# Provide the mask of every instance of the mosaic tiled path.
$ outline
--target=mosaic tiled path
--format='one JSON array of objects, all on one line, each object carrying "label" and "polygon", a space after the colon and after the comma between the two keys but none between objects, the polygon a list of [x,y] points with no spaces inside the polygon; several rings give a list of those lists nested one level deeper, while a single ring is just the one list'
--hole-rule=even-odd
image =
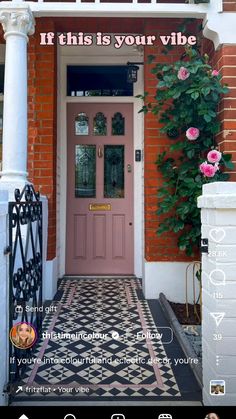
[{"label": "mosaic tiled path", "polygon": [[[140,297],[141,289],[141,282],[135,278],[87,278],[85,279],[63,279],[60,284],[57,296],[61,294],[61,298],[51,302],[51,306],[57,306],[56,313],[47,314],[44,320],[43,331],[49,333],[45,339],[39,339],[34,355],[37,359],[44,360],[42,364],[38,362],[27,367],[21,384],[23,388],[36,386],[39,391],[32,393],[23,391],[17,394],[16,398],[31,400],[40,398],[44,400],[66,399],[93,400],[165,400],[169,399],[180,400],[183,396],[170,364],[163,364],[162,360],[167,358],[167,353],[161,341],[156,338],[144,337],[140,338],[140,332],[156,334],[158,331],[147,301]],[[71,339],[62,334],[77,334],[85,334],[87,338]],[[158,359],[158,363],[150,363],[149,359]]]}]

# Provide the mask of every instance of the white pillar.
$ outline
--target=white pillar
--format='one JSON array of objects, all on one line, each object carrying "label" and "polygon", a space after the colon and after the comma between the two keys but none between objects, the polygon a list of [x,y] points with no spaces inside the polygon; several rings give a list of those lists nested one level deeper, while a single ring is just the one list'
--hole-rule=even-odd
[{"label": "white pillar", "polygon": [[34,34],[34,18],[28,6],[20,5],[17,7],[12,7],[0,11],[0,18],[4,31],[4,37],[6,41],[5,71],[4,94],[3,133],[3,153],[2,168],[0,184],[0,189],[8,189],[10,193],[17,187],[22,188],[27,182],[27,49],[28,35]]},{"label": "white pillar", "polygon": [[[219,406],[224,405],[236,406],[235,390],[236,386],[236,267],[236,182],[215,182],[203,186],[203,194],[198,200],[198,205],[201,209],[202,231],[202,238],[208,239],[208,253],[202,253],[202,297],[203,302],[202,311],[203,321],[202,325],[203,365],[203,400],[205,405]],[[210,395],[210,384],[211,380],[225,380],[225,395]]]}]

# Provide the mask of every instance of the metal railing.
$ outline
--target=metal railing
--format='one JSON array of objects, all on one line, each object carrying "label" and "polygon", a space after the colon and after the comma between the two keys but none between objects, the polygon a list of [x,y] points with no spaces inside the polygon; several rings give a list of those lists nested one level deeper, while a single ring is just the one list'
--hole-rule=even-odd
[{"label": "metal railing", "polygon": [[[15,190],[15,201],[9,203],[9,245],[6,250],[9,256],[9,330],[18,323],[27,322],[36,329],[37,334],[40,334],[42,323],[42,296],[42,204],[39,193],[36,193],[32,185],[26,185],[20,194],[19,188]],[[26,359],[30,357],[32,353],[32,348],[21,349],[21,347],[17,347],[11,339],[9,351],[9,382],[11,383],[19,379],[23,373],[24,369],[19,361],[22,358]]]}]

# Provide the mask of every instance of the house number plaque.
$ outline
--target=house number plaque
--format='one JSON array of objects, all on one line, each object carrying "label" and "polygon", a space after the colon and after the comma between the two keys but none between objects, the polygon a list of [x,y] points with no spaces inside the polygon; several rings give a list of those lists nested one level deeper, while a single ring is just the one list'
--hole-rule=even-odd
[{"label": "house number plaque", "polygon": [[89,210],[92,211],[110,211],[111,209],[111,204],[90,204],[89,206]]}]

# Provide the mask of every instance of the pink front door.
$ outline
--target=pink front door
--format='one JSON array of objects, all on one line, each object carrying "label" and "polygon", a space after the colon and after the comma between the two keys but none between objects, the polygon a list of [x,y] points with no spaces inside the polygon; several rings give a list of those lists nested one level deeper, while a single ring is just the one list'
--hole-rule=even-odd
[{"label": "pink front door", "polygon": [[66,247],[66,275],[91,275],[134,274],[134,258],[133,209],[133,129],[132,122],[133,104],[115,104],[111,103],[101,104],[81,104],[69,103],[67,107],[67,220]]}]

